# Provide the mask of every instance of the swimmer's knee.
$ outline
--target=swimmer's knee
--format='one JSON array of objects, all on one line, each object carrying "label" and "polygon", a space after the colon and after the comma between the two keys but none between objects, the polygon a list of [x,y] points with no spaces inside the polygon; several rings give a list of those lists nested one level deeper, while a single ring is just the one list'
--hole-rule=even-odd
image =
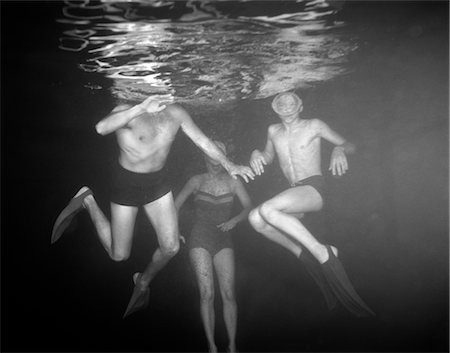
[{"label": "swimmer's knee", "polygon": [[261,217],[259,210],[259,208],[256,208],[249,212],[248,219],[249,223],[256,229],[263,227],[264,221]]},{"label": "swimmer's knee", "polygon": [[276,210],[275,208],[268,203],[264,203],[260,206],[259,211],[259,212],[262,217],[265,220],[269,222],[273,217],[274,213]]},{"label": "swimmer's knee", "polygon": [[127,253],[121,252],[123,253],[118,252],[120,253],[114,253],[110,256],[113,261],[118,262],[123,262],[127,260],[130,256],[129,252]]},{"label": "swimmer's knee", "polygon": [[224,301],[230,302],[234,302],[235,301],[235,297],[234,292],[231,288],[229,289],[225,289],[222,294],[222,297]]},{"label": "swimmer's knee", "polygon": [[200,291],[200,299],[202,303],[211,303],[214,299],[214,290],[211,288],[201,288]]},{"label": "swimmer's knee", "polygon": [[161,250],[163,254],[163,256],[168,257],[174,257],[179,251],[180,247],[178,239],[177,240],[173,242],[162,247],[161,246]]}]

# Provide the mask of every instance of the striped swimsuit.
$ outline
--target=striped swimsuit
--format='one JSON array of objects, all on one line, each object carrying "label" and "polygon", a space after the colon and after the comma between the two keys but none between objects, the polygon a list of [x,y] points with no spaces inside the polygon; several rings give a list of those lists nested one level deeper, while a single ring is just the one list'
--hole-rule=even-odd
[{"label": "striped swimsuit", "polygon": [[189,249],[197,248],[201,248],[205,249],[213,256],[221,250],[225,248],[232,248],[232,241],[230,233],[222,231],[216,226],[229,220],[231,215],[234,197],[234,193],[227,193],[217,196],[201,191],[197,191],[194,198],[195,208],[195,219],[193,228],[188,243]]}]

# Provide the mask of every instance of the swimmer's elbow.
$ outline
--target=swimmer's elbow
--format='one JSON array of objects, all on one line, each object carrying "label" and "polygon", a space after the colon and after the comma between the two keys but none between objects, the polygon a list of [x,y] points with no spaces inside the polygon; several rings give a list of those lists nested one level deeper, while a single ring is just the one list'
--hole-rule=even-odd
[{"label": "swimmer's elbow", "polygon": [[101,121],[95,125],[95,129],[98,134],[103,136],[109,133],[106,129],[105,124]]}]

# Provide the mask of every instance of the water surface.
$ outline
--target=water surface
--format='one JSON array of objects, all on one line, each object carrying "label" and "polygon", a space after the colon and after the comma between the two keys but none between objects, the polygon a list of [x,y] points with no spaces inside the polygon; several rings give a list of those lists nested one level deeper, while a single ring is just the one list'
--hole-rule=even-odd
[{"label": "water surface", "polygon": [[[99,3],[66,1],[59,22],[67,28],[61,35],[59,49],[87,53],[87,58],[78,65],[83,71],[101,73],[114,81],[110,92],[115,98],[136,101],[142,100],[149,95],[158,95],[161,100],[207,104],[214,104],[240,99],[252,99],[265,98],[282,91],[308,87],[352,71],[348,64],[350,55],[358,48],[358,37],[347,29],[346,23],[335,19],[339,7],[324,0],[303,1],[240,1],[228,2],[196,1],[141,1],[128,3],[109,1]],[[90,89],[101,89],[100,85],[91,85]]]}]

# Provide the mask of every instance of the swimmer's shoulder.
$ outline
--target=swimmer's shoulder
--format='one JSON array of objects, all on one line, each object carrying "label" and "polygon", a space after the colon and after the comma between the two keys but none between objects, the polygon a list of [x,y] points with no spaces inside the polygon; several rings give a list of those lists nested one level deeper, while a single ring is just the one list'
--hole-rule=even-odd
[{"label": "swimmer's shoulder", "polygon": [[197,186],[200,186],[204,181],[207,175],[206,173],[201,173],[203,174],[198,174],[191,177],[192,183],[193,183]]},{"label": "swimmer's shoulder", "polygon": [[280,123],[276,123],[278,124],[273,124],[268,127],[268,134],[269,138],[274,136],[275,135],[279,132],[280,132],[281,128],[282,128],[282,124]]},{"label": "swimmer's shoulder", "polygon": [[304,119],[308,122],[309,126],[314,127],[320,127],[324,125],[324,122],[321,120],[317,118],[312,118],[308,119]]},{"label": "swimmer's shoulder", "polygon": [[320,134],[321,133],[325,130],[329,129],[329,126],[323,121],[317,118],[311,118],[313,119],[308,119],[308,127],[315,132]]},{"label": "swimmer's shoulder", "polygon": [[204,179],[204,175],[206,174],[200,174],[192,176],[188,181],[188,184],[191,186],[194,191],[194,192],[198,191]]},{"label": "swimmer's shoulder", "polygon": [[180,104],[176,103],[171,103],[166,106],[166,107],[162,112],[169,115],[175,119],[181,121],[185,120],[186,119],[190,119],[190,116],[186,109],[181,106]]}]

